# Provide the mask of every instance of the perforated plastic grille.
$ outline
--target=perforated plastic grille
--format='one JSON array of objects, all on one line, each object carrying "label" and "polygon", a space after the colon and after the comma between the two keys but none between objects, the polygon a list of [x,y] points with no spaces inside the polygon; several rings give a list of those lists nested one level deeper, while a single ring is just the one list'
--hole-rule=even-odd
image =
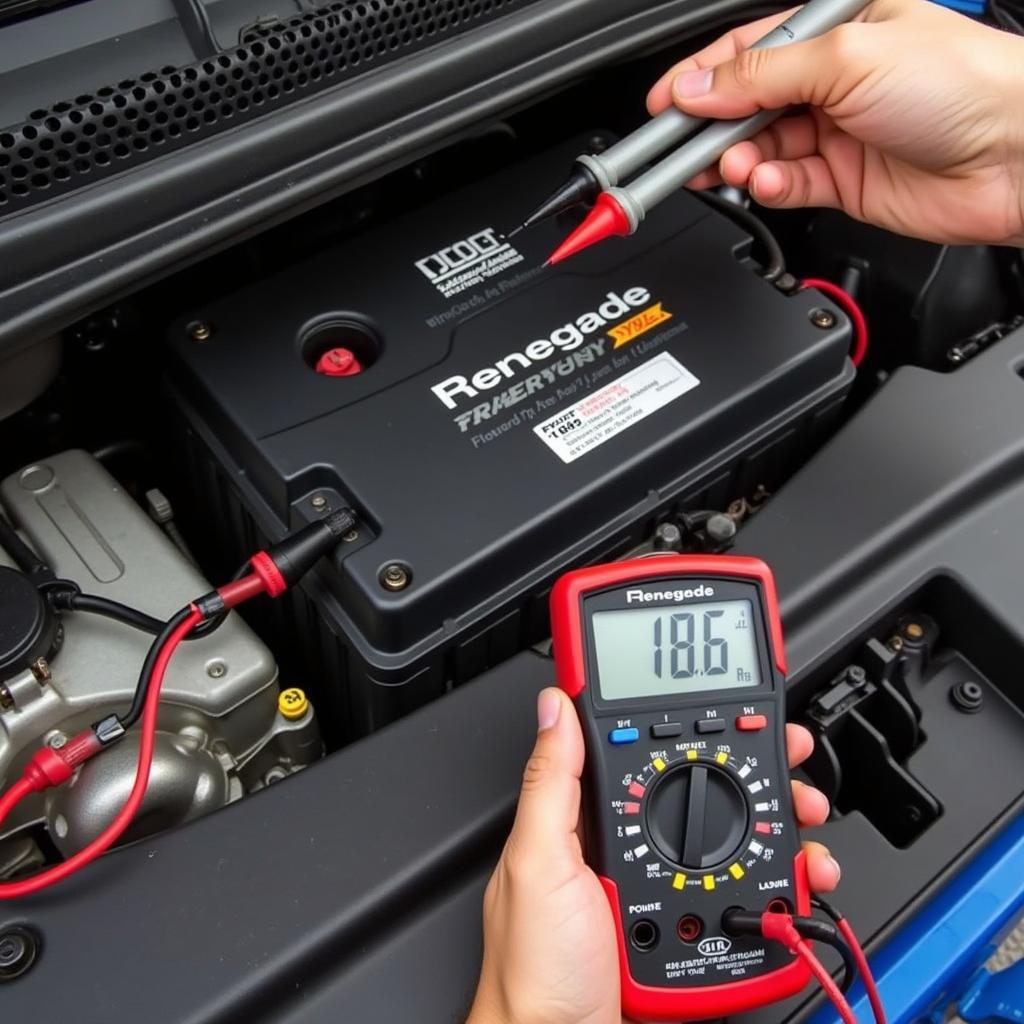
[{"label": "perforated plastic grille", "polygon": [[245,44],[182,68],[165,67],[30,114],[26,122],[0,131],[0,217],[207,137],[361,73],[369,66],[377,66],[536,0],[367,0],[355,3],[334,3],[272,26],[255,29]]}]

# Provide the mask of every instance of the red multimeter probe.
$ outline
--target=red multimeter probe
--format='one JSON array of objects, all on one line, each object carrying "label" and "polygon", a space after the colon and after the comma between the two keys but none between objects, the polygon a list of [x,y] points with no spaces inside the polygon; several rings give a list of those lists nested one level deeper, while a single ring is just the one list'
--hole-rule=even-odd
[{"label": "red multimeter probe", "polygon": [[807,917],[811,911],[807,875],[791,798],[785,743],[785,662],[780,619],[772,573],[761,561],[746,557],[681,555],[652,557],[583,569],[560,578],[551,595],[554,653],[560,687],[574,700],[586,737],[584,804],[588,857],[608,896],[617,931],[623,1012],[636,1019],[674,1021],[720,1017],[754,1008],[798,993],[820,966],[804,944],[802,957],[776,936],[730,934],[722,919],[727,911],[783,911]]}]

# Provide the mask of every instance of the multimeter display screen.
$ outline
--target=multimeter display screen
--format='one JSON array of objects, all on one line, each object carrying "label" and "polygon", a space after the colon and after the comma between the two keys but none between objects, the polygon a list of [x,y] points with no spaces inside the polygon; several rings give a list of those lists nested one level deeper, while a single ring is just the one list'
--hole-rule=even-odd
[{"label": "multimeter display screen", "polygon": [[754,687],[761,683],[751,601],[745,600],[728,601],[653,608],[595,611],[592,617],[600,695],[606,701],[702,691]]}]

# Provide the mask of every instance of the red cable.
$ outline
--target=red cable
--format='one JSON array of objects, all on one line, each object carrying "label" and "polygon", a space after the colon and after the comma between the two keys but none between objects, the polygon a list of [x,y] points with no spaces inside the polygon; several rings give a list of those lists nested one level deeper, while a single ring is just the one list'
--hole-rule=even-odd
[{"label": "red cable", "polygon": [[857,1018],[845,997],[829,973],[805,941],[801,937],[791,948],[808,966],[831,1001],[845,1024],[858,1024]]},{"label": "red cable", "polygon": [[841,918],[837,923],[839,930],[848,944],[854,957],[875,1018],[876,1024],[887,1024],[885,1011],[865,953],[851,926],[846,918]]},{"label": "red cable", "polygon": [[9,790],[0,797],[0,826],[8,815],[21,800],[36,790],[27,778],[19,778]]},{"label": "red cable", "polygon": [[860,366],[868,350],[869,336],[866,319],[855,299],[842,288],[828,281],[809,277],[801,282],[801,290],[811,288],[818,290],[828,296],[840,306],[849,317],[854,327],[855,340],[850,358],[854,366]]},{"label": "red cable", "polygon": [[232,608],[245,601],[264,592],[266,588],[265,581],[255,572],[239,580],[230,582],[218,588],[217,592],[224,602],[226,608]]},{"label": "red cable", "polygon": [[[191,613],[170,636],[156,659],[142,717],[140,746],[135,781],[129,797],[116,817],[99,836],[82,849],[58,865],[23,880],[0,884],[0,900],[13,899],[37,892],[64,879],[84,867],[103,853],[118,840],[133,819],[141,804],[148,784],[155,740],[160,693],[167,666],[177,647],[202,619],[202,614],[194,608]],[[6,814],[29,790],[21,790],[23,780],[18,780],[0,801],[0,809]]]}]

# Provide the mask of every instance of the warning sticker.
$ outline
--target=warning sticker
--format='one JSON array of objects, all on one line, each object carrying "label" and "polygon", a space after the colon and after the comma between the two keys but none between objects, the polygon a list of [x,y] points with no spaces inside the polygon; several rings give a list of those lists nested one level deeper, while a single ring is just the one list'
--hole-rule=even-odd
[{"label": "warning sticker", "polygon": [[647,416],[699,385],[700,381],[667,351],[651,359],[577,403],[534,427],[535,433],[566,465]]}]

